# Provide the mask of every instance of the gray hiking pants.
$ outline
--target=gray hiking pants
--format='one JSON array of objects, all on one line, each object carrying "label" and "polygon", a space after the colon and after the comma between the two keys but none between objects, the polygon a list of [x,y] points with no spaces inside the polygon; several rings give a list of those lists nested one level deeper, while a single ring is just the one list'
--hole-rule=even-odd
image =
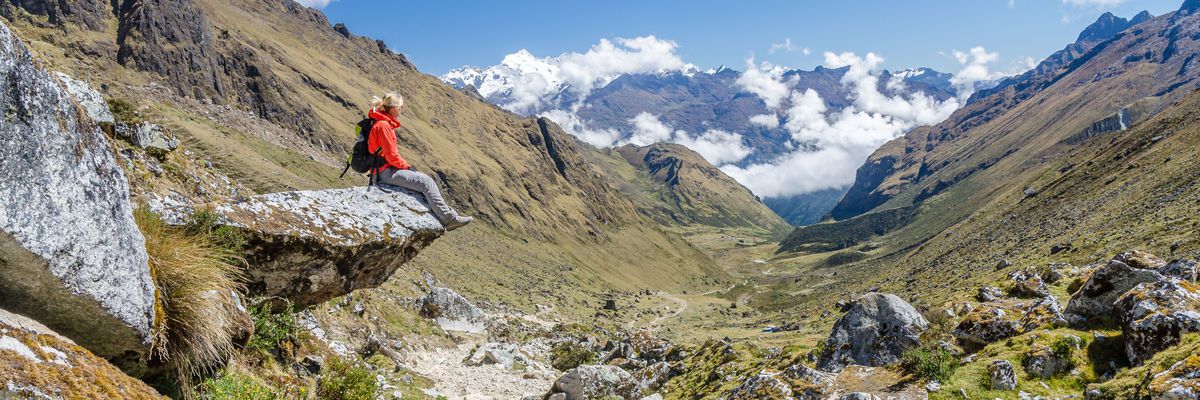
[{"label": "gray hiking pants", "polygon": [[378,174],[378,181],[385,184],[396,186],[422,193],[435,216],[445,225],[459,215],[448,205],[442,196],[434,180],[426,174],[410,170],[401,170],[389,167]]}]

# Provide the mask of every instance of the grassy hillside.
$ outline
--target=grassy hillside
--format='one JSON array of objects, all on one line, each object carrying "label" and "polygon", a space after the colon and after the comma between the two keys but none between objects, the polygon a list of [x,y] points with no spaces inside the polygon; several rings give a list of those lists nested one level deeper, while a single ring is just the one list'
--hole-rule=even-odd
[{"label": "grassy hillside", "polygon": [[763,204],[754,194],[705,160],[698,154],[682,145],[662,143],[648,146],[627,145],[612,149],[597,151],[588,159],[607,173],[611,182],[633,201],[641,213],[666,226],[702,226],[746,230],[765,238],[778,237],[792,229],[789,224]]}]

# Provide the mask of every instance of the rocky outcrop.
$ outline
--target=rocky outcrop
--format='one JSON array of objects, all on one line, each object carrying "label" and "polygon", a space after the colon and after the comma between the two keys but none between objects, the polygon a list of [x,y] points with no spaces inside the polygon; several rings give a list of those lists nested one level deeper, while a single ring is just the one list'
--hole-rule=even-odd
[{"label": "rocky outcrop", "polygon": [[1154,375],[1148,387],[1151,397],[1156,400],[1195,399],[1200,398],[1200,354],[1193,354],[1184,359],[1177,362],[1163,372]]},{"label": "rocky outcrop", "polygon": [[981,305],[965,314],[958,324],[951,333],[959,342],[962,347],[968,351],[975,352],[991,343],[1017,335],[1021,331],[1020,316],[1011,310],[1007,310],[1001,307],[988,305]]},{"label": "rocky outcrop", "polygon": [[146,384],[125,374],[109,363],[41,324],[23,316],[0,310],[0,398],[11,399],[165,399]]},{"label": "rocky outcrop", "polygon": [[560,398],[567,400],[600,399],[612,396],[627,399],[639,398],[639,392],[630,373],[614,366],[600,365],[582,365],[572,369],[556,380],[548,397],[553,398],[561,393]]},{"label": "rocky outcrop", "polygon": [[104,135],[69,94],[55,76],[40,68],[23,43],[4,25],[0,24],[0,94],[0,109],[7,111],[0,128],[0,203],[0,307],[34,318],[103,357],[142,353],[147,348],[154,318],[154,292],[143,237],[133,221],[128,183]]},{"label": "rocky outcrop", "polygon": [[430,292],[419,300],[422,315],[436,320],[442,330],[481,333],[486,330],[486,314],[480,309],[465,298],[451,289],[444,287],[433,287]]},{"label": "rocky outcrop", "polygon": [[[1136,268],[1120,260],[1114,259],[1104,266],[1094,271],[1079,290],[1073,294],[1065,310],[1068,320],[1073,324],[1083,324],[1091,320],[1101,318],[1110,318],[1113,314],[1112,304],[1118,297],[1139,284],[1161,280],[1163,276],[1155,270]],[[1138,265],[1146,265],[1139,262]]]},{"label": "rocky outcrop", "polygon": [[777,399],[794,399],[793,393],[788,384],[784,382],[779,372],[764,370],[758,374],[748,378],[731,392],[729,399],[734,400]]},{"label": "rocky outcrop", "polygon": [[1114,305],[1120,317],[1125,345],[1126,354],[1131,364],[1138,365],[1147,360],[1156,353],[1178,343],[1183,333],[1200,331],[1200,285],[1170,277],[1156,282],[1140,284],[1120,297]]},{"label": "rocky outcrop", "polygon": [[[1045,345],[1039,344],[1034,344],[1026,353],[1022,360],[1022,366],[1027,373],[1031,376],[1043,379],[1047,379],[1069,372],[1074,366],[1069,354],[1062,354],[1051,348]],[[1071,350],[1080,350],[1079,347],[1082,342],[1078,337],[1071,337],[1074,339]]]},{"label": "rocky outcrop", "polygon": [[991,389],[996,390],[1014,390],[1018,382],[1015,370],[1010,362],[1006,360],[994,360],[988,366],[988,370],[990,381]]},{"label": "rocky outcrop", "polygon": [[868,293],[855,301],[847,312],[835,325],[831,334],[825,341],[825,351],[821,355],[817,365],[820,370],[837,372],[849,365],[882,366],[892,364],[898,361],[903,351],[918,346],[921,333],[927,329],[929,324],[913,306],[894,295],[879,293]]},{"label": "rocky outcrop", "polygon": [[373,187],[273,193],[211,206],[218,217],[218,223],[240,229],[247,240],[242,252],[248,264],[249,289],[252,294],[283,297],[300,306],[316,304],[358,289],[377,287],[386,281],[397,269],[444,232],[442,225],[430,211],[421,195],[402,189],[382,185]]}]

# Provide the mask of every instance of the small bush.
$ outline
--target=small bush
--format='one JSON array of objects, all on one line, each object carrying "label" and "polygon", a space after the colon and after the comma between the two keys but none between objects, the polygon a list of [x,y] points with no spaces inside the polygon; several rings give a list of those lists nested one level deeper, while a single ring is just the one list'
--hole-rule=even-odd
[{"label": "small bush", "polygon": [[139,117],[135,107],[130,103],[121,99],[113,99],[111,98],[106,100],[109,108],[117,122],[132,125],[142,122],[140,117]]},{"label": "small bush", "polygon": [[563,371],[568,370],[595,360],[596,355],[584,346],[580,344],[572,342],[566,342],[555,345],[552,349],[551,360],[551,365],[556,369]]},{"label": "small bush", "polygon": [[1077,343],[1075,338],[1068,337],[1059,337],[1050,347],[1052,353],[1058,358],[1070,360],[1076,348]]},{"label": "small bush", "polygon": [[299,331],[298,325],[294,316],[294,310],[292,304],[284,299],[284,312],[274,313],[268,301],[260,300],[248,308],[254,322],[255,330],[246,348],[266,353],[270,353],[279,347],[281,342],[294,339]]},{"label": "small bush", "polygon": [[327,370],[320,379],[317,391],[317,398],[325,400],[374,400],[380,390],[374,374],[352,363],[338,359],[334,359],[330,363]]},{"label": "small bush", "polygon": [[192,378],[208,373],[222,365],[234,351],[233,337],[239,330],[240,312],[233,293],[244,291],[242,269],[237,265],[242,261],[234,253],[216,244],[210,235],[168,226],[143,204],[135,210],[134,218],[145,239],[151,275],[157,290],[155,301],[156,312],[150,357],[151,361],[165,365],[174,372],[181,387],[189,387]]},{"label": "small bush", "polygon": [[913,348],[903,353],[900,366],[903,371],[924,380],[935,380],[941,382],[948,381],[960,364],[958,358],[944,349]]},{"label": "small bush", "polygon": [[198,387],[199,393],[193,394],[191,397],[207,400],[285,400],[284,396],[275,389],[249,376],[238,373],[230,373],[218,378],[205,380]]}]

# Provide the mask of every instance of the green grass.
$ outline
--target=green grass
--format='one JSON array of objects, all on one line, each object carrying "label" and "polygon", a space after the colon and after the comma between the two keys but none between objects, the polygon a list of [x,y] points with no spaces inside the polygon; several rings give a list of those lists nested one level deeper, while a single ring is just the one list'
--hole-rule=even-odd
[{"label": "green grass", "polygon": [[551,351],[551,366],[557,370],[564,371],[574,368],[581,365],[595,362],[597,355],[591,351],[586,346],[573,342],[563,342],[554,346]]},{"label": "green grass", "polygon": [[328,364],[319,381],[316,397],[325,400],[375,400],[380,389],[373,373],[351,362],[338,359],[334,359]]},{"label": "green grass", "polygon": [[255,326],[255,331],[247,345],[248,349],[264,353],[269,353],[278,349],[282,342],[296,338],[299,331],[299,327],[295,319],[291,303],[286,300],[281,300],[285,303],[281,312],[273,312],[270,300],[258,299],[255,305],[250,305],[249,310]]},{"label": "green grass", "polygon": [[905,351],[902,355],[900,366],[901,370],[925,381],[946,381],[950,379],[960,364],[959,358],[944,349],[928,348],[915,348]]}]

